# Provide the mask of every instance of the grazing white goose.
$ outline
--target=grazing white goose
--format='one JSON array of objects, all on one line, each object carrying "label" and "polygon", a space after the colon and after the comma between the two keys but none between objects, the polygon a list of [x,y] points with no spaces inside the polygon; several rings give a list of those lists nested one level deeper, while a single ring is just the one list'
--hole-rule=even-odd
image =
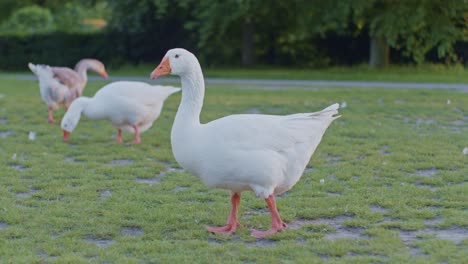
[{"label": "grazing white goose", "polygon": [[207,186],[227,189],[232,192],[231,201],[232,205],[226,226],[222,227],[206,227],[209,232],[229,234],[234,232],[239,225],[237,215],[242,191],[251,190],[260,198],[265,199],[271,214],[271,229],[264,231],[252,230],[251,234],[257,238],[263,238],[287,227],[281,219],[276,207],[275,196],[288,190],[298,181],[327,128],[338,116],[339,104],[334,104],[319,112],[288,115],[284,116],[245,114],[227,116],[202,125],[199,118],[202,108],[205,89],[202,71],[197,58],[185,49],[172,49],[167,52],[159,66],[151,74],[151,79],[170,74],[180,75],[182,85],[182,99],[174,121],[171,136],[172,149],[176,160],[184,169],[199,177]]},{"label": "grazing white goose", "polygon": [[173,93],[180,91],[180,88],[168,86],[152,86],[144,82],[122,81],[111,83],[101,88],[92,98],[86,97],[80,97],[73,101],[63,118],[61,124],[63,131],[63,140],[67,141],[70,133],[74,130],[78,123],[82,114],[91,119],[105,119],[111,121],[114,126],[117,127],[117,140],[120,144],[123,142],[121,134],[122,130],[136,134],[133,143],[141,143],[140,134],[150,128],[155,120],[159,117],[165,100]]},{"label": "grazing white goose", "polygon": [[87,82],[87,71],[88,69],[97,73],[107,79],[108,75],[103,64],[99,61],[94,59],[82,59],[75,65],[75,70],[65,67],[51,67],[47,65],[35,65],[29,62],[28,66],[33,73],[38,77],[41,96],[43,100],[48,106],[48,121],[52,123],[56,122],[53,118],[52,111],[63,104],[67,110],[73,100],[81,95]]}]

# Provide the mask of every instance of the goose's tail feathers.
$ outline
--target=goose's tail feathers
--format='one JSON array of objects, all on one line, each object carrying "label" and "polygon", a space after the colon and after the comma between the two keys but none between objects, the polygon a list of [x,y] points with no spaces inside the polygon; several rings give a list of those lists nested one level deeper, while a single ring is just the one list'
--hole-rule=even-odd
[{"label": "goose's tail feathers", "polygon": [[334,120],[342,116],[338,114],[339,105],[338,102],[327,107],[321,111],[310,114],[313,116],[327,116],[331,118]]},{"label": "goose's tail feathers", "polygon": [[34,73],[36,73],[36,65],[35,65],[30,62],[28,64],[29,69]]}]

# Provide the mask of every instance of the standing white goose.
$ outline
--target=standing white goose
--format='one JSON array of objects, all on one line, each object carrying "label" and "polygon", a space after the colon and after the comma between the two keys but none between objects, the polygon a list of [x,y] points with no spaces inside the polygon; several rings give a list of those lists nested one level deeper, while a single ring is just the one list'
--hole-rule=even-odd
[{"label": "standing white goose", "polygon": [[94,59],[81,59],[76,65],[74,70],[66,67],[51,67],[47,65],[35,65],[29,62],[28,66],[33,73],[38,77],[41,96],[43,100],[48,106],[48,121],[52,123],[56,122],[53,118],[52,111],[62,105],[67,109],[74,99],[82,95],[85,86],[87,82],[87,71],[88,69],[97,73],[107,79],[108,75],[103,64],[99,61]]},{"label": "standing white goose", "polygon": [[271,229],[266,231],[252,230],[251,235],[257,238],[262,238],[284,229],[286,225],[281,219],[276,207],[275,196],[289,190],[300,178],[311,156],[321,140],[324,133],[333,120],[337,118],[339,104],[334,104],[319,112],[295,114],[284,116],[244,114],[227,116],[202,125],[199,118],[202,108],[205,89],[202,71],[197,58],[185,49],[172,49],[167,52],[159,66],[151,74],[151,79],[170,74],[180,75],[182,85],[182,99],[176,115],[171,134],[172,149],[176,160],[184,169],[199,177],[207,186],[231,190],[231,210],[225,227],[206,227],[209,232],[229,234],[234,232],[239,225],[237,215],[242,191],[253,190],[257,197],[265,199],[271,214]]},{"label": "standing white goose", "polygon": [[111,121],[114,126],[117,127],[117,140],[120,144],[123,142],[121,134],[122,130],[136,134],[133,143],[141,143],[140,134],[150,128],[155,120],[159,117],[165,100],[173,93],[180,91],[180,88],[168,86],[152,86],[143,82],[119,81],[107,85],[101,88],[92,98],[86,97],[80,97],[74,100],[61,122],[61,126],[63,130],[63,140],[67,141],[70,133],[74,130],[78,123],[82,114],[91,119],[105,119]]}]

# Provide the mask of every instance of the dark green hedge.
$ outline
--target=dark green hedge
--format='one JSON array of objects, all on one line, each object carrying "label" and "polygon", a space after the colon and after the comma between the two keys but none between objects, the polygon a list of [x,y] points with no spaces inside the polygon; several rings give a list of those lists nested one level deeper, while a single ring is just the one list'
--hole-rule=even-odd
[{"label": "dark green hedge", "polygon": [[[217,65],[240,66],[240,47],[231,47],[232,53],[231,57],[209,56],[202,50],[196,50],[196,37],[192,34],[186,34],[182,31],[161,29],[161,31],[153,33],[127,33],[109,32],[89,34],[77,34],[55,33],[44,35],[22,36],[0,36],[0,70],[8,71],[27,70],[27,63],[30,62],[73,67],[81,58],[95,58],[104,62],[107,67],[117,67],[124,64],[150,63],[157,64],[168,49],[176,47],[187,48],[196,54],[204,65]],[[298,52],[295,57],[273,44],[268,47],[257,47],[257,63],[261,65],[306,66],[322,67],[332,65],[350,65],[368,62],[369,40],[366,33],[356,37],[346,36],[329,35],[324,38],[311,40],[306,48],[296,47],[290,47]],[[412,63],[411,59],[403,57],[399,50],[391,50],[391,63]],[[455,48],[463,63],[468,62],[467,43],[458,43]],[[444,62],[437,57],[435,49],[426,56],[429,62]],[[263,49],[267,49],[267,52],[258,52]]]},{"label": "dark green hedge", "polygon": [[113,66],[117,66],[128,63],[136,64],[143,62],[149,62],[158,63],[167,50],[173,47],[183,47],[193,49],[188,43],[177,43],[176,39],[166,35],[163,42],[157,35],[145,34],[109,33],[81,34],[51,33],[53,34],[28,36],[0,36],[0,69],[9,71],[26,69],[28,62],[48,64],[51,65],[60,65],[73,66],[76,62],[82,58],[95,58],[103,61],[106,65]]}]

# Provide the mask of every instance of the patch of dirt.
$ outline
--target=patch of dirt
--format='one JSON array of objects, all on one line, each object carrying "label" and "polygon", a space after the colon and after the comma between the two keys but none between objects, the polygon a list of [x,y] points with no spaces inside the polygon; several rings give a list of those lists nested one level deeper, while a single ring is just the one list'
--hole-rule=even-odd
[{"label": "patch of dirt", "polygon": [[182,191],[186,190],[187,189],[189,188],[187,187],[181,186],[177,186],[177,187],[172,190],[172,191],[176,193]]},{"label": "patch of dirt", "polygon": [[27,169],[27,168],[21,165],[17,164],[13,165],[10,165],[10,167],[22,172],[26,171]]},{"label": "patch of dirt", "polygon": [[260,239],[253,242],[250,242],[244,243],[248,246],[265,247],[271,247],[276,246],[277,242],[277,241],[266,239]]},{"label": "patch of dirt", "polygon": [[416,172],[412,174],[409,175],[411,176],[416,176],[431,177],[437,174],[438,173],[438,169],[436,168],[430,168],[428,169],[416,170]]},{"label": "patch of dirt", "polygon": [[443,218],[439,216],[440,217],[431,218],[433,219],[428,219],[424,220],[424,223],[427,225],[433,226],[438,224],[442,223],[444,219]]},{"label": "patch of dirt", "polygon": [[357,156],[354,160],[359,161],[364,159],[368,156],[366,155],[361,155]]},{"label": "patch of dirt", "polygon": [[425,184],[421,183],[419,181],[415,183],[416,186],[429,189],[431,192],[435,192],[439,190],[439,187]]},{"label": "patch of dirt", "polygon": [[349,216],[342,215],[334,218],[320,218],[311,220],[303,219],[298,219],[293,221],[288,224],[288,229],[298,229],[302,227],[303,225],[308,224],[314,224],[316,225],[325,224],[337,229],[341,227],[343,222],[353,219],[353,217]]},{"label": "patch of dirt", "polygon": [[38,253],[39,256],[46,259],[50,259],[54,260],[58,257],[56,256],[52,256],[48,255],[45,251],[41,250]]},{"label": "patch of dirt", "polygon": [[412,255],[415,256],[420,256],[424,255],[420,249],[421,248],[410,246],[406,248],[410,251],[411,256]]},{"label": "patch of dirt", "polygon": [[384,216],[383,220],[378,223],[384,224],[388,223],[401,222],[402,220],[398,218],[388,217],[390,216]]},{"label": "patch of dirt", "polygon": [[89,134],[84,133],[80,133],[79,136],[81,138],[85,138],[85,139],[89,138]]},{"label": "patch of dirt", "polygon": [[407,244],[419,239],[417,236],[424,234],[434,234],[436,237],[438,239],[451,241],[457,244],[460,244],[462,240],[468,239],[468,230],[460,227],[453,227],[449,229],[439,229],[430,227],[432,228],[427,228],[419,230],[413,231],[400,230],[400,237],[403,242]]},{"label": "patch of dirt", "polygon": [[144,231],[139,227],[132,226],[130,227],[124,227],[121,229],[121,233],[124,235],[131,236],[139,236],[144,234]]},{"label": "patch of dirt", "polygon": [[18,198],[25,198],[29,197],[33,194],[39,191],[39,190],[34,188],[30,188],[30,191],[22,193],[17,193],[16,196]]},{"label": "patch of dirt", "polygon": [[453,122],[452,120],[452,124],[457,125],[465,125],[465,124],[464,120],[454,120]]},{"label": "patch of dirt", "polygon": [[317,170],[316,168],[311,167],[307,167],[304,171],[304,173],[313,172]]},{"label": "patch of dirt", "polygon": [[374,213],[386,213],[390,210],[387,208],[385,208],[381,206],[377,205],[371,205],[370,207],[370,211]]},{"label": "patch of dirt", "polygon": [[269,209],[267,208],[260,208],[262,209],[250,210],[246,210],[243,215],[242,218],[244,219],[248,219],[258,215],[270,215]]},{"label": "patch of dirt", "polygon": [[106,247],[111,245],[115,243],[115,241],[110,239],[101,239],[90,237],[89,237],[85,239],[87,242],[92,243],[99,247]]},{"label": "patch of dirt", "polygon": [[439,210],[443,208],[442,206],[438,205],[429,205],[431,206],[427,206],[424,208],[431,210]]},{"label": "patch of dirt", "polygon": [[3,222],[0,222],[0,229],[3,229],[8,227],[8,224]]},{"label": "patch of dirt", "polygon": [[416,121],[416,123],[417,125],[422,124],[433,124],[437,123],[437,120],[435,119],[426,119],[418,118]]},{"label": "patch of dirt", "polygon": [[383,145],[381,148],[381,152],[379,153],[383,156],[387,156],[391,154],[388,150],[389,148],[389,146],[388,145]]},{"label": "patch of dirt", "polygon": [[443,240],[447,240],[455,242],[456,244],[460,244],[462,240],[468,239],[468,230],[464,228],[458,227],[454,227],[456,228],[446,229],[434,229],[429,232],[435,232],[438,238]]},{"label": "patch of dirt", "polygon": [[64,160],[66,162],[76,162],[74,157],[65,157]]},{"label": "patch of dirt", "polygon": [[160,184],[160,179],[158,177],[150,178],[141,178],[137,177],[136,180],[137,182],[144,183],[151,185]]},{"label": "patch of dirt", "polygon": [[152,185],[157,184],[159,184],[162,177],[171,172],[180,172],[185,170],[178,168],[174,168],[170,167],[166,170],[161,172],[156,176],[152,178],[141,178],[137,177],[136,180],[137,182],[144,183]]},{"label": "patch of dirt", "polygon": [[271,106],[266,109],[267,113],[274,114],[278,114],[282,113],[285,109],[285,107],[283,106]]},{"label": "patch of dirt", "polygon": [[5,124],[9,121],[8,120],[7,118],[0,118],[0,124]]},{"label": "patch of dirt", "polygon": [[8,131],[0,131],[0,137],[6,138],[7,137],[13,133],[11,130],[6,130]]},{"label": "patch of dirt", "polygon": [[343,227],[342,223],[354,218],[350,216],[346,216],[342,215],[343,216],[338,216],[334,218],[323,218],[315,219],[311,220],[299,219],[293,221],[288,224],[288,229],[297,229],[301,228],[304,224],[311,224],[318,225],[325,224],[330,226],[336,230],[335,232],[330,232],[326,234],[324,238],[330,240],[340,239],[344,238],[351,239],[357,239],[362,238],[361,234],[364,228],[351,228]]},{"label": "patch of dirt", "polygon": [[308,242],[308,240],[303,238],[298,238],[295,240],[297,244],[304,244]]},{"label": "patch of dirt", "polygon": [[131,165],[135,162],[133,160],[127,159],[119,159],[115,160],[112,160],[106,164],[111,165],[121,165],[119,166],[126,165]]},{"label": "patch of dirt", "polygon": [[111,190],[102,190],[98,191],[100,192],[100,199],[103,200],[104,200],[111,196],[112,194]]},{"label": "patch of dirt", "polygon": [[463,132],[462,128],[458,126],[447,126],[443,125],[440,127],[447,129],[448,131],[449,129],[451,133],[458,134]]},{"label": "patch of dirt", "polygon": [[[173,164],[169,161],[166,161],[151,157],[149,157],[145,159],[152,161],[153,161],[157,163],[161,163],[166,166],[166,167],[171,168]],[[155,147],[158,149],[161,147]]]},{"label": "patch of dirt", "polygon": [[222,244],[220,240],[215,239],[211,238],[209,238],[208,241],[209,244],[214,245],[220,245]]},{"label": "patch of dirt", "polygon": [[339,228],[341,229],[337,229],[337,231],[333,233],[328,233],[324,238],[329,240],[344,239],[360,239],[362,231],[364,231],[364,228]]},{"label": "patch of dirt", "polygon": [[326,158],[325,158],[328,163],[328,164],[332,165],[336,164],[340,162],[342,158],[341,156],[337,156],[327,155]]},{"label": "patch of dirt", "polygon": [[244,112],[247,114],[262,114],[262,112],[259,108],[255,107],[248,109]]},{"label": "patch of dirt", "polygon": [[411,243],[417,239],[417,232],[419,231],[411,231],[401,230],[400,233],[400,239],[406,244],[407,244]]},{"label": "patch of dirt", "polygon": [[342,195],[340,194],[342,193],[329,192],[328,191],[327,195],[330,196],[334,197]]},{"label": "patch of dirt", "polygon": [[320,258],[320,259],[324,260],[328,260],[329,259],[329,255],[325,254],[323,254],[317,253],[317,254]]}]

